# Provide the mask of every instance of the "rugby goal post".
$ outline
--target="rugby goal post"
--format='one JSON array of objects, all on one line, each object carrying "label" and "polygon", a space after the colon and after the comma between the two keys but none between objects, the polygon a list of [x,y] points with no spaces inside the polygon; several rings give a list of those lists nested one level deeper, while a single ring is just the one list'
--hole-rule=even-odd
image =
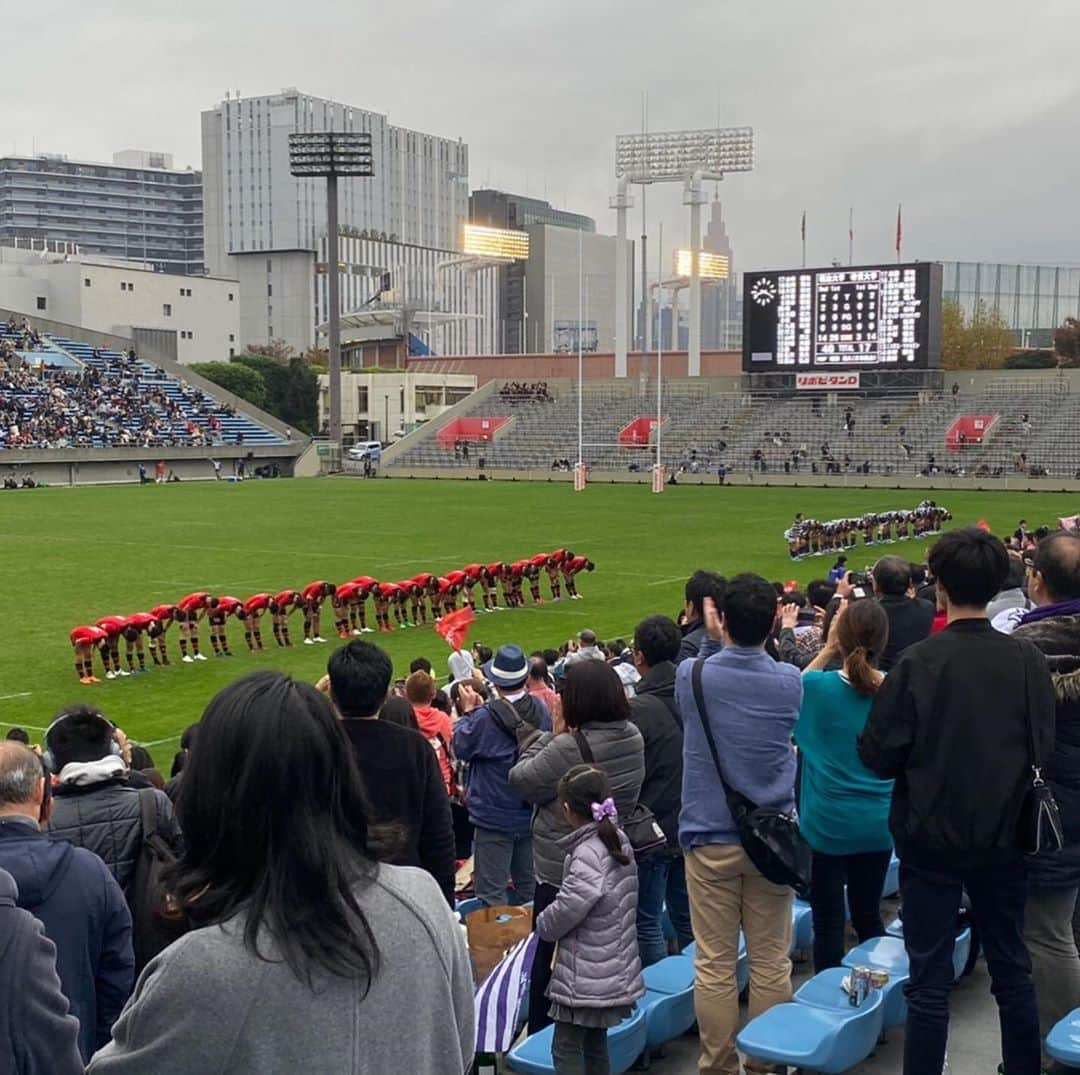
[{"label": "rugby goal post", "polygon": [[665,488],[665,467],[661,464],[657,463],[652,465],[652,484],[651,489],[652,493],[663,493]]},{"label": "rugby goal post", "polygon": [[587,483],[587,473],[585,463],[579,463],[574,466],[574,491],[584,491]]}]

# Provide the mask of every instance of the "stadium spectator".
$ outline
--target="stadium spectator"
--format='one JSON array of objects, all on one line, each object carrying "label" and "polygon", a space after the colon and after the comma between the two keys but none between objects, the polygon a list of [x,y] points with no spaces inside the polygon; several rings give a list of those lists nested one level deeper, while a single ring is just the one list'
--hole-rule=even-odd
[{"label": "stadium spectator", "polygon": [[874,592],[886,613],[889,621],[888,643],[879,663],[880,670],[886,673],[890,671],[902,653],[910,646],[929,637],[935,610],[930,602],[908,596],[912,582],[909,562],[897,556],[884,556],[879,559],[872,570]]},{"label": "stadium spectator", "polygon": [[51,836],[94,852],[105,862],[122,889],[134,916],[136,909],[133,901],[136,866],[146,835],[142,828],[140,794],[154,797],[156,833],[176,854],[182,850],[183,842],[169,797],[153,788],[141,790],[128,783],[128,768],[123,759],[123,734],[102,714],[91,706],[73,706],[61,711],[44,735],[45,760],[56,781],[47,829]]},{"label": "stadium spectator", "polygon": [[181,785],[183,770],[198,731],[199,724],[193,724],[186,727],[181,734],[179,742],[179,749],[174,756],[170,771],[170,778],[165,785],[165,793],[174,804]]},{"label": "stadium spectator", "polygon": [[[434,882],[422,872],[376,864],[384,835],[373,820],[345,734],[326,700],[313,688],[269,671],[250,674],[225,688],[209,704],[186,771],[187,789],[179,805],[189,842],[175,879],[176,896],[195,928],[151,962],[114,1030],[113,1041],[97,1054],[88,1070],[95,1075],[235,1071],[265,1072],[334,1071],[359,1064],[371,1070],[464,1073],[471,1067],[474,1045],[472,977],[465,943]],[[356,672],[350,669],[336,679],[343,694],[355,686]],[[402,1034],[402,1003],[408,997],[409,1033]],[[368,676],[366,709],[381,675]]]},{"label": "stadium spectator", "polygon": [[5,740],[10,741],[18,742],[28,746],[30,742],[30,737],[26,730],[18,726],[11,726],[5,736]]},{"label": "stadium spectator", "polygon": [[607,655],[599,645],[595,632],[589,629],[583,629],[576,639],[567,643],[568,651],[557,663],[553,670],[556,680],[564,677],[568,667],[581,662],[590,661],[607,661]]},{"label": "stadium spectator", "polygon": [[420,730],[415,711],[413,706],[406,698],[396,697],[389,697],[383,704],[379,713],[380,720],[419,732]]},{"label": "stadium spectator", "polygon": [[633,663],[641,677],[630,700],[630,719],[641,732],[644,744],[644,779],[638,799],[653,812],[667,839],[667,847],[644,857],[638,864],[637,934],[642,964],[647,967],[668,955],[663,925],[665,906],[674,930],[679,952],[693,941],[683,856],[678,841],[678,822],[681,805],[683,736],[681,718],[674,696],[676,665],[681,639],[678,626],[667,616],[652,616],[641,621],[634,630]]},{"label": "stadium spectator", "polygon": [[1024,589],[1026,578],[1026,571],[1024,563],[1018,556],[1010,555],[1008,574],[1001,590],[987,606],[987,616],[996,627],[997,617],[1004,613],[1014,613],[1007,618],[1012,622],[1018,622],[1019,618],[1031,606]]},{"label": "stadium spectator", "polygon": [[468,650],[454,649],[448,657],[448,666],[451,683],[469,679],[473,676],[475,665],[472,653]]},{"label": "stadium spectator", "polygon": [[697,570],[687,580],[684,591],[684,621],[681,628],[683,637],[676,663],[696,657],[705,639],[704,602],[706,598],[711,598],[718,607],[722,601],[725,582],[723,577],[714,572]]},{"label": "stadium spectator", "polygon": [[[883,678],[876,668],[888,637],[888,618],[878,602],[866,599],[844,603],[833,618],[829,640],[803,674],[803,702],[794,737],[800,751],[801,769],[799,811],[802,832],[814,852],[811,897],[814,931],[814,973],[840,965],[844,953],[845,889],[852,922],[860,942],[885,934],[880,911],[881,894],[893,847],[887,821],[893,784],[869,772],[856,754],[856,737],[863,732],[873,699]],[[841,671],[825,671],[835,655],[844,661]]]},{"label": "stadium spectator", "polygon": [[1040,1054],[1039,1024],[1030,961],[1023,939],[1025,884],[1021,814],[1032,781],[1029,734],[1045,760],[1053,747],[1054,695],[1046,660],[1033,644],[999,634],[986,620],[986,605],[1006,580],[1009,559],[1001,541],[977,527],[949,531],[935,543],[928,559],[949,619],[945,631],[907,648],[877,693],[858,750],[864,764],[884,779],[895,779],[889,823],[900,859],[905,942],[910,968],[904,1074],[917,1075],[941,1070],[945,1054],[956,920],[964,888],[985,950],[1000,1016],[1005,1071],[1038,1073]]},{"label": "stadium spectator", "polygon": [[[572,831],[558,799],[559,780],[577,764],[592,764],[606,772],[619,815],[625,819],[636,804],[644,776],[643,739],[629,719],[629,706],[619,678],[604,660],[583,660],[567,669],[562,696],[562,712],[553,714],[553,732],[538,732],[521,743],[518,763],[509,772],[510,789],[535,807],[533,815],[534,862],[537,884],[534,899],[534,920],[557,896],[561,884],[565,851],[561,842]],[[534,1034],[549,1023],[545,998],[554,946],[542,940],[537,946],[529,992],[529,1030]]]},{"label": "stadium spectator", "polygon": [[413,707],[419,731],[428,741],[434,750],[447,794],[452,795],[454,784],[454,768],[451,746],[453,730],[449,714],[433,705],[437,692],[434,680],[427,671],[419,669],[412,672],[405,682],[405,697]]},{"label": "stadium spectator", "polygon": [[[683,662],[676,676],[676,697],[684,722],[684,765],[679,835],[686,854],[686,871],[696,948],[695,969],[695,1004],[701,1040],[700,1070],[718,1075],[738,1075],[739,1061],[734,1039],[740,1017],[735,973],[740,927],[744,934],[751,967],[749,1014],[751,1018],[791,998],[791,889],[765,880],[744,851],[707,742],[704,720],[721,748],[726,777],[758,806],[794,811],[795,758],[790,743],[802,700],[801,676],[793,666],[775,663],[764,650],[775,620],[776,592],[760,575],[742,574],[727,582],[719,610],[711,596],[704,600],[706,637],[698,661]],[[693,684],[695,670],[700,674],[705,713],[698,707]]]},{"label": "stadium spectator", "polygon": [[557,695],[552,686],[552,681],[548,671],[548,665],[542,656],[537,655],[530,658],[528,679],[525,687],[530,694],[544,703],[550,713],[554,711]]},{"label": "stadium spectator", "polygon": [[492,661],[484,667],[484,674],[495,690],[485,701],[472,684],[462,682],[459,689],[459,704],[462,714],[454,730],[453,746],[456,756],[469,765],[467,805],[474,830],[474,882],[476,896],[490,907],[511,903],[507,882],[513,883],[513,902],[521,904],[532,901],[535,887],[531,808],[510,787],[509,774],[517,759],[518,741],[536,731],[551,731],[551,714],[543,702],[525,690],[529,664],[519,646],[501,646]]},{"label": "stadium spectator", "polygon": [[33,914],[43,925],[47,937],[56,947],[56,963],[62,990],[79,1025],[78,1048],[84,1061],[109,1040],[111,1028],[130,994],[134,980],[131,917],[121,889],[101,859],[90,851],[49,839],[39,826],[48,820],[51,804],[47,779],[40,758],[20,743],[0,743],[0,868],[12,876],[18,888],[18,905]]},{"label": "stadium spectator", "polygon": [[1054,751],[1045,759],[1045,773],[1061,812],[1066,844],[1061,852],[1027,858],[1028,894],[1025,916],[1025,939],[1031,957],[1043,1037],[1061,1019],[1080,1004],[1080,961],[1072,928],[1073,913],[1080,890],[1080,534],[1061,532],[1043,538],[1037,549],[1030,587],[1036,607],[1026,615],[1012,635],[1039,647],[1049,663],[1056,699]]},{"label": "stadium spectator", "polygon": [[449,904],[453,905],[455,882],[455,848],[449,800],[436,754],[422,737],[405,728],[378,720],[379,712],[387,698],[393,674],[390,658],[379,648],[358,638],[339,648],[329,659],[328,674],[318,686],[328,692],[356,758],[371,807],[370,816],[381,824],[395,823],[402,828],[403,840],[393,862],[399,865],[418,866],[428,871],[436,880]]},{"label": "stadium spectator", "polygon": [[69,1012],[56,970],[56,950],[39,921],[17,905],[17,887],[10,875],[0,869],[0,1062],[6,1075],[82,1075],[84,1069],[78,1048],[79,1023]]}]

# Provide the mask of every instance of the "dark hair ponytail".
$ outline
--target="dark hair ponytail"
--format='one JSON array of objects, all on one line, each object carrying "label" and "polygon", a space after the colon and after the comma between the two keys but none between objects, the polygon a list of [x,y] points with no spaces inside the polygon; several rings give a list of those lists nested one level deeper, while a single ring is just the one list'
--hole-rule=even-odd
[{"label": "dark hair ponytail", "polygon": [[[559,801],[565,803],[575,815],[585,819],[593,819],[592,806],[599,804],[611,797],[610,787],[605,773],[596,767],[582,764],[574,767],[563,776],[558,787]],[[628,865],[631,860],[623,849],[620,831],[612,818],[604,817],[598,822],[597,833],[607,849],[615,860],[622,865]]]},{"label": "dark hair ponytail", "polygon": [[837,641],[844,659],[844,668],[853,689],[860,695],[871,696],[877,693],[880,685],[880,678],[876,669],[888,639],[889,625],[887,615],[876,600],[864,599],[849,603],[837,626]]}]

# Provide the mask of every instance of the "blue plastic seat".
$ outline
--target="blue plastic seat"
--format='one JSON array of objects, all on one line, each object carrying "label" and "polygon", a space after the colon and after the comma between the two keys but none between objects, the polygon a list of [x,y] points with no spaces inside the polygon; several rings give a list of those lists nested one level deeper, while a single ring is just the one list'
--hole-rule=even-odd
[{"label": "blue plastic seat", "polygon": [[792,937],[791,954],[811,948],[813,942],[813,929],[812,912],[810,904],[799,899],[794,899],[792,907]]},{"label": "blue plastic seat", "polygon": [[1055,1025],[1045,1039],[1045,1052],[1059,1063],[1074,1067],[1080,1067],[1080,1009],[1076,1009],[1066,1016]]},{"label": "blue plastic seat", "polygon": [[[607,1032],[610,1068],[612,1075],[621,1075],[628,1070],[647,1047],[646,1015],[643,1006],[639,1004],[634,1013],[620,1024]],[[512,1070],[530,1075],[553,1075],[554,1070],[551,1049],[554,1026],[548,1026],[543,1030],[527,1038],[507,1054],[507,1064]]]},{"label": "blue plastic seat", "polygon": [[665,995],[677,994],[693,988],[694,980],[694,969],[693,960],[684,955],[668,957],[643,969],[642,976],[646,990]]},{"label": "blue plastic seat", "polygon": [[842,961],[845,967],[865,966],[884,971],[889,974],[889,981],[880,991],[883,1001],[883,1027],[889,1029],[903,1025],[906,1020],[907,1008],[903,988],[909,977],[909,963],[903,939],[886,936],[873,939],[849,951]]},{"label": "blue plastic seat", "polygon": [[864,1060],[873,1050],[883,1028],[883,996],[874,989],[862,1004],[852,1008],[839,983],[845,971],[834,969],[816,977],[822,980],[810,989],[811,983],[805,984],[793,1002],[777,1005],[753,1020],[737,1035],[737,1045],[742,1052],[756,1059],[829,1075],[839,1075]]},{"label": "blue plastic seat", "polygon": [[892,897],[898,894],[899,890],[899,875],[900,861],[893,853],[887,870],[882,894],[884,898]]},{"label": "blue plastic seat", "polygon": [[645,995],[639,1003],[644,1012],[646,1024],[646,1043],[648,1048],[653,1049],[686,1033],[694,1024],[696,1018],[694,1004],[693,984],[679,993],[661,993],[647,989]]},{"label": "blue plastic seat", "polygon": [[[956,935],[953,956],[954,980],[960,980],[970,955],[972,937],[970,927],[966,927]],[[898,919],[885,928],[889,937],[903,939],[903,922]]]},{"label": "blue plastic seat", "polygon": [[461,901],[456,904],[455,909],[462,918],[473,912],[484,908],[487,905],[480,899],[473,897]]}]

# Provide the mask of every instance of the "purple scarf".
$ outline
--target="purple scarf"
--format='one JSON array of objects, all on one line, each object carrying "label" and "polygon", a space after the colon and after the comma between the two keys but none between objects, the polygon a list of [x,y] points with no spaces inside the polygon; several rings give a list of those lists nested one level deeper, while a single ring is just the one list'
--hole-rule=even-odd
[{"label": "purple scarf", "polygon": [[1053,617],[1080,615],[1080,599],[1071,600],[1035,608],[1027,612],[1020,620],[1018,626],[1024,625]]}]

